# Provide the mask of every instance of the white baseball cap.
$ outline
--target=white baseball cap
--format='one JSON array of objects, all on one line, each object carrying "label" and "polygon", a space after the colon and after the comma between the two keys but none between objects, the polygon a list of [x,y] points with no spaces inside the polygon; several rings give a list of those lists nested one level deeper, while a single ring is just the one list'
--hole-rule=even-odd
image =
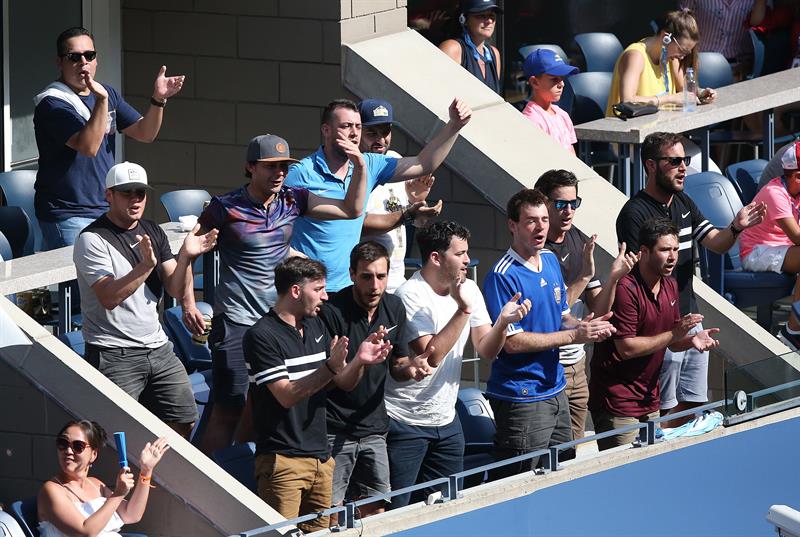
[{"label": "white baseball cap", "polygon": [[106,188],[125,191],[146,188],[151,188],[148,184],[146,172],[143,167],[137,164],[125,161],[125,162],[117,164],[111,167],[106,176]]},{"label": "white baseball cap", "polygon": [[788,170],[796,170],[800,169],[800,166],[798,166],[798,153],[800,153],[800,141],[796,141],[791,144],[783,154],[781,158],[782,165],[783,169]]}]

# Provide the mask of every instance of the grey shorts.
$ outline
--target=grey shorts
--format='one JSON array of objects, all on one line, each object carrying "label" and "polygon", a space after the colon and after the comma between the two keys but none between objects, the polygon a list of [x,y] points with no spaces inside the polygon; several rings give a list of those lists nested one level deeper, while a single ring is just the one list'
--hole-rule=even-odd
[{"label": "grey shorts", "polygon": [[168,342],[160,347],[154,349],[142,348],[107,348],[86,344],[86,360],[118,386],[165,422],[178,423],[191,423],[197,420],[197,411],[191,386],[186,370],[174,353],[172,343]]},{"label": "grey shorts", "polygon": [[[666,350],[660,374],[660,408],[664,410],[673,408],[682,402],[701,403],[708,401],[708,366],[709,352],[700,352],[692,348],[682,352],[672,352],[668,349]],[[704,329],[700,323],[690,333],[695,333]]]},{"label": "grey shorts", "polygon": [[383,494],[390,492],[390,477],[387,450],[386,435],[371,435],[358,439],[345,436],[328,434],[328,440],[332,455],[335,461],[333,481],[332,506],[340,505],[345,499],[352,500]]}]

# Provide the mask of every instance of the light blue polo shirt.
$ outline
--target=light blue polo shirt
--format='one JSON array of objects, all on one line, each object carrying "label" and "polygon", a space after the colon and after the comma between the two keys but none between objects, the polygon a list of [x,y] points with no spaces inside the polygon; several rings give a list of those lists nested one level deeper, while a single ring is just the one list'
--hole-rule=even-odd
[{"label": "light blue polo shirt", "polygon": [[[350,220],[320,220],[304,216],[295,221],[292,236],[291,246],[307,255],[324,263],[328,272],[326,289],[330,292],[337,291],[351,284],[349,276],[349,256],[352,249],[359,242],[364,218],[363,212],[361,217]],[[287,186],[306,189],[319,196],[337,199],[344,199],[351,180],[353,166],[350,162],[344,181],[331,172],[325,159],[323,148],[321,146],[317,151],[291,167],[285,182]],[[364,204],[364,214],[369,194],[374,188],[389,181],[394,174],[398,159],[375,153],[363,153],[367,170],[367,193]]]}]

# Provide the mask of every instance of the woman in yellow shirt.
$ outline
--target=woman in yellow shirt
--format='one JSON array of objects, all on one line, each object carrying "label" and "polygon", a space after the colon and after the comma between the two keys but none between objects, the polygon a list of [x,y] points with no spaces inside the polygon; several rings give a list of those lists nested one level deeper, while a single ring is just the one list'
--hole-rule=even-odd
[{"label": "woman in yellow shirt", "polygon": [[[613,116],[612,106],[620,102],[642,102],[658,105],[683,103],[683,79],[687,68],[693,67],[697,73],[697,44],[700,38],[697,24],[689,9],[670,12],[665,18],[662,29],[653,36],[644,39],[627,47],[616,63],[605,116]],[[716,93],[711,88],[698,92],[698,103],[708,103],[714,100]]]}]

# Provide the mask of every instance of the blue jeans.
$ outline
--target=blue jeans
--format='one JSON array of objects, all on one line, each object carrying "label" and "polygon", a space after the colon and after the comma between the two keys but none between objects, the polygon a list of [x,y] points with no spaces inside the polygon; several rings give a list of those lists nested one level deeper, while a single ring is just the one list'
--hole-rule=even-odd
[{"label": "blue jeans", "polygon": [[84,228],[93,222],[97,218],[76,217],[72,217],[64,220],[56,221],[48,221],[40,220],[40,226],[43,236],[43,250],[50,250],[73,245],[79,234]]},{"label": "blue jeans", "polygon": [[[460,422],[457,417],[450,424],[442,426],[413,426],[390,419],[389,431],[387,439],[387,448],[389,459],[391,489],[396,490],[463,471],[464,438]],[[411,493],[407,493],[391,498],[391,509],[407,506],[411,499]],[[437,490],[445,490],[445,486],[416,491],[412,501],[420,501]]]}]

